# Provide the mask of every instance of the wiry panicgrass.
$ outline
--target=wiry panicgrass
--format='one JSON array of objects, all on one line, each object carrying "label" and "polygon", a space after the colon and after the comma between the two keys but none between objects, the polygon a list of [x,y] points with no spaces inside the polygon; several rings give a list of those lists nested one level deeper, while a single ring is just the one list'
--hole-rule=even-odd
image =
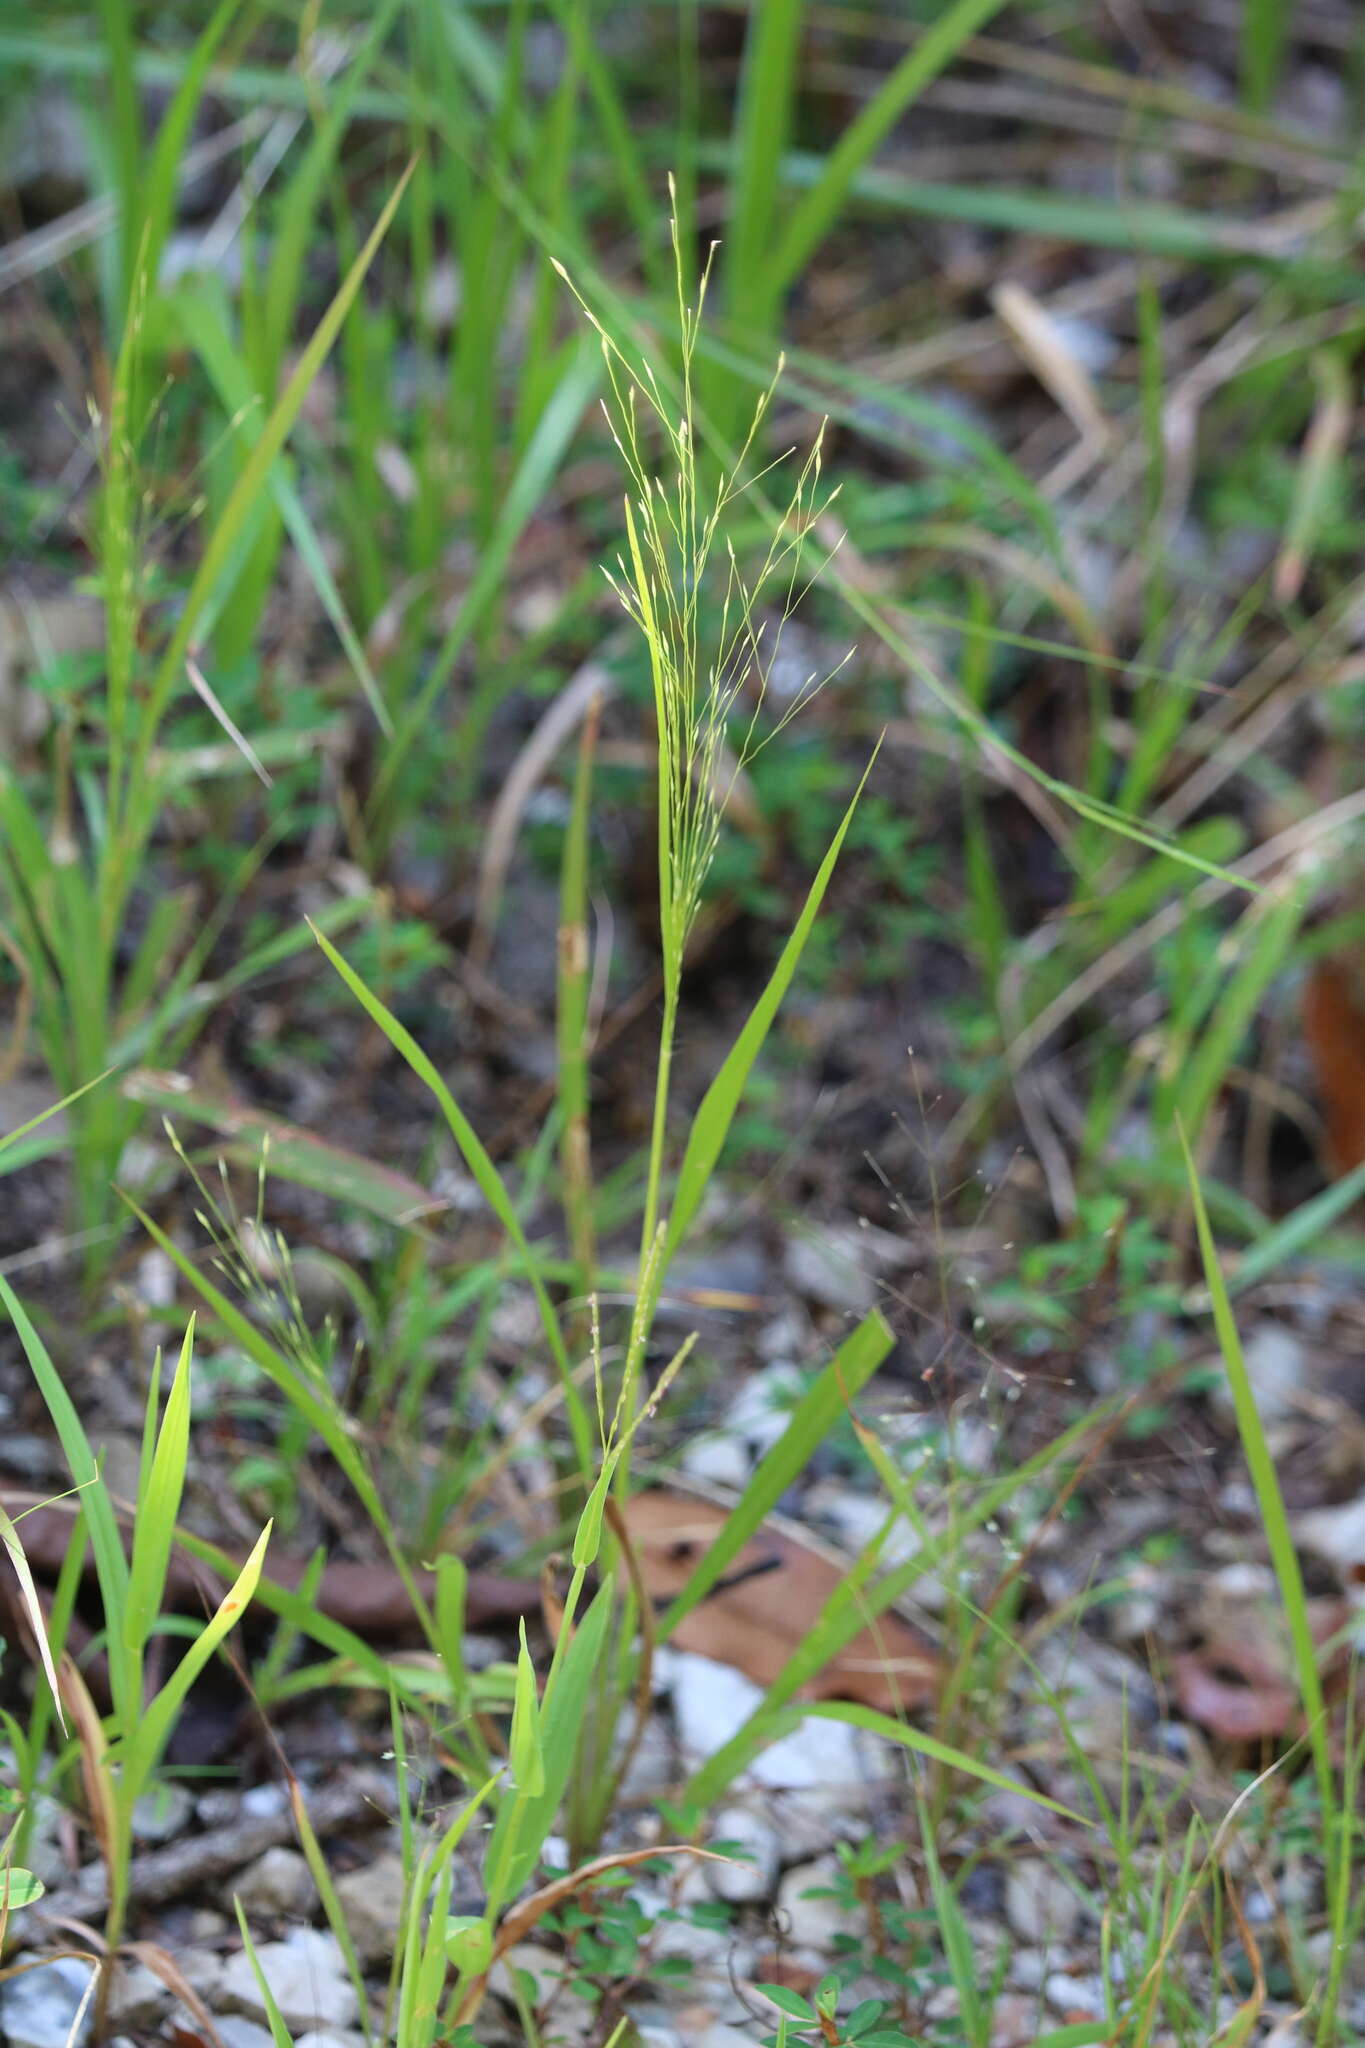
[{"label": "wiry panicgrass", "polygon": [[[224,1],[174,48],[174,9],[154,49],[116,1],[0,35],[0,62],[81,81],[98,181],[88,265],[78,248],[66,274],[108,360],[90,367],[101,486],[86,528],[106,609],[103,669],[93,691],[64,698],[40,771],[0,770],[4,951],[56,1091],[69,1101],[72,1219],[102,1280],[120,1248],[113,1184],[150,1106],[183,1084],[129,1066],[177,1064],[255,975],[299,957],[303,925],[258,935],[209,980],[268,855],[319,819],[371,883],[404,874],[409,859],[453,848],[457,882],[499,712],[598,643],[594,572],[569,573],[523,615],[514,598],[527,537],[551,525],[614,556],[610,577],[651,678],[661,1003],[646,1156],[599,1185],[593,1163],[596,714],[586,723],[563,835],[554,1075],[540,1131],[513,1164],[472,1121],[382,977],[335,943],[372,905],[362,896],[314,918],[324,956],[384,1044],[424,1087],[495,1229],[496,1248],[464,1264],[420,1202],[373,1164],[247,1125],[198,1088],[205,1121],[273,1172],[376,1218],[387,1236],[362,1275],[335,1261],[364,1340],[353,1384],[308,1327],[285,1252],[200,1181],[210,1270],[150,1199],[131,1211],[200,1305],[203,1326],[258,1373],[275,1437],[261,1463],[287,1512],[295,1462],[320,1445],[407,1585],[425,1661],[389,1658],[265,1576],[256,1599],[282,1623],[257,1675],[266,1708],[329,1683],[393,1699],[408,1895],[384,2038],[426,2048],[474,2021],[495,1958],[552,1910],[535,1868],[562,1807],[577,1856],[574,1886],[614,1808],[623,1708],[691,1613],[890,1356],[878,1316],[835,1347],[678,1600],[644,1626],[615,1570],[612,1501],[632,1487],[633,1450],[693,1355],[647,1379],[661,1289],[694,1228],[859,819],[844,790],[817,813],[805,896],[789,901],[776,961],[698,1104],[684,1111],[674,1077],[690,949],[746,771],[825,678],[776,703],[769,685],[785,622],[807,600],[839,646],[856,620],[890,687],[848,694],[849,783],[888,718],[926,774],[927,825],[962,850],[937,932],[976,975],[959,1103],[944,1139],[956,1165],[1023,1124],[1057,1227],[1023,1337],[1076,1359],[1093,1339],[1064,1276],[1113,1278],[1116,1325],[1162,1326],[1207,1304],[1184,1288],[1190,1192],[1209,1296],[1292,1640],[1309,1769],[1291,1751],[1275,1774],[1310,1793],[1331,1952],[1320,1983],[1298,1949],[1296,1982],[1324,2045],[1342,2035],[1357,1902],[1359,1738],[1334,1751],[1291,1531],[1227,1303],[1302,1259],[1358,1191],[1359,1174],[1277,1216],[1234,1184],[1228,1140],[1244,1099],[1260,1114],[1246,1058],[1296,967],[1361,930],[1348,907],[1315,926],[1359,820],[1344,793],[1324,806],[1280,756],[1277,719],[1315,691],[1335,745],[1349,737],[1358,610],[1350,379],[1361,337],[1348,149],[1272,117],[1296,22],[1283,0],[1249,0],[1232,26],[1240,100],[1113,60],[1100,27],[1066,49],[1032,8],[959,0],[932,13],[834,16],[792,0],[748,8],[734,80],[695,34],[703,12],[640,13],[637,45],[619,51],[582,0],[456,8],[385,0],[364,22],[308,9],[297,26]],[[1028,1655],[1017,1654],[1018,1575],[983,1602],[970,1540],[1037,1489],[1068,1497],[1089,1434],[1082,1414],[1039,1452],[984,1484],[963,1480],[941,1530],[885,1444],[855,1431],[886,1502],[883,1525],[748,1724],[685,1787],[696,1823],[803,1712],[806,1681],[857,1630],[935,1571],[954,1587],[937,1735],[877,1719],[914,1777],[931,1902],[964,2040],[993,2038],[993,1984],[982,1984],[942,1832],[965,1812],[964,1782],[1000,1785],[991,1745],[1011,1672],[1054,1711],[1098,1842],[1106,2010],[1093,2025],[1053,2029],[1051,2047],[1170,2040],[1240,2048],[1268,1997],[1230,1849],[1241,1842],[1254,1798],[1211,1823],[1175,1819],[1169,1781],[1126,1740],[1117,1795]],[[163,1408],[154,1374],[131,1558],[43,1336],[4,1293],[80,1488],[107,1638],[113,1706],[106,1717],[71,1684],[118,1945],[126,1909],[131,1812],[190,1679],[224,1632],[215,1617],[150,1702],[143,1696],[188,1451],[189,1343]],[[480,1508],[515,1439],[470,1418],[496,1308],[528,1289],[549,1386],[532,1405],[569,1564],[542,1691],[525,1640],[502,1670],[471,1675],[463,1659],[464,1574],[444,1552],[418,1598],[411,1562]],[[955,222],[1010,273],[1011,236],[1072,252],[1084,293],[996,316],[942,305],[913,264],[890,287],[886,319],[854,294],[823,332],[812,287],[888,224],[927,262]],[[1025,96],[1028,140],[1122,136],[1104,185],[1068,165],[917,174],[935,94]],[[200,265],[167,269],[195,123],[211,98],[252,118]],[[1020,437],[1011,410],[963,414],[974,358],[1023,334],[1037,404],[1068,398]],[[1269,562],[1230,591],[1184,559],[1191,530],[1226,498],[1270,541]],[[272,671],[293,562],[341,662],[320,686],[310,641],[300,670]],[[446,1826],[411,1810],[406,1741],[439,1739],[461,1791]],[[827,1990],[787,2008],[782,2036],[829,2044],[862,2034]],[[197,899],[165,887],[188,829],[214,857],[214,888]],[[594,463],[593,399],[625,469],[624,539]],[[1126,345],[1092,372],[1065,344],[1109,305]],[[882,916],[902,885],[906,839],[861,862]],[[13,1726],[28,1792],[39,1786],[53,1710]],[[1049,909],[1021,908],[1018,819],[1048,872]],[[487,1832],[481,1911],[452,1913],[460,1859]],[[1252,1981],[1232,2017],[1219,2008],[1228,1948],[1239,1945]],[[80,1537],[55,1596],[54,1650],[77,1595]],[[774,415],[786,402],[804,421],[783,435],[809,452],[774,462]],[[248,846],[237,794],[273,776]],[[1261,218],[1258,181],[1286,180],[1286,218]],[[656,194],[677,165],[671,261]],[[1246,1247],[1225,1290],[1212,1230]],[[1175,195],[1147,190],[1143,156],[1164,154]],[[325,1864],[299,1818],[320,1895],[336,1924]],[[0,275],[40,278],[37,246]],[[717,207],[724,239],[693,274]],[[184,532],[150,509],[193,504]]]}]

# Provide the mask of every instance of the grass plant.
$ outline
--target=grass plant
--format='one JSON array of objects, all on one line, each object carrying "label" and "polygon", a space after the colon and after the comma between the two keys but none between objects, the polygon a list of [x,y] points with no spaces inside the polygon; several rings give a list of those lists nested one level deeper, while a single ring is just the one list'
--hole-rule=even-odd
[{"label": "grass plant", "polygon": [[[1290,1512],[1234,1315],[1264,1312],[1267,1286],[1361,1263],[1346,1229],[1365,1166],[1326,1186],[1271,1145],[1311,1147],[1302,1074],[1276,1075],[1302,975],[1358,943],[1359,520],[1350,403],[1365,321],[1351,228],[1361,179],[1344,122],[1312,133],[1283,109],[1337,15],[1253,0],[1202,25],[1228,89],[1213,95],[1145,23],[1069,20],[990,0],[860,14],[789,1],[606,17],[582,0],[264,12],[228,0],[151,23],[109,0],[0,28],[0,70],[65,95],[87,145],[90,209],[0,251],[0,288],[27,290],[70,391],[95,394],[72,462],[95,470],[59,545],[0,470],[0,514],[69,575],[76,545],[105,619],[95,663],[37,648],[34,733],[0,763],[0,933],[17,1068],[30,1031],[54,1109],[0,1140],[7,1189],[59,1161],[82,1290],[0,1293],[76,1487],[72,1545],[43,1627],[48,1686],[5,1719],[22,1803],[76,1781],[108,1875],[108,1954],[128,1939],[134,1816],[192,1688],[251,1602],[278,1623],[252,1674],[263,1712],[342,1684],[385,1702],[408,1886],[386,2010],[367,2035],[406,2048],[473,2042],[494,1972],[517,1942],[630,1884],[644,1851],[607,1849],[649,1665],[842,1430],[884,1513],[804,1641],[742,1726],[679,1787],[657,1853],[686,1863],[756,1757],[810,1716],[879,1735],[904,1767],[904,1840],[847,1854],[853,1896],[878,1903],[903,1863],[928,1918],[882,1949],[900,2004],[850,1999],[851,1962],[806,1993],[769,1985],[777,2041],[990,2043],[1005,1979],[978,1967],[967,1885],[997,1796],[1024,1793],[1092,1913],[1099,2010],[1033,2034],[1042,2048],[1242,2047],[1272,2007],[1270,1941],[1243,1894],[1292,1807],[1323,1889],[1275,1930],[1319,2048],[1351,2041],[1350,1964],[1359,1943],[1359,1729],[1325,1689]],[[661,1316],[668,1281],[746,1176],[745,1113],[795,1056],[781,1016],[877,998],[951,955],[954,1102],[934,1135],[933,1230],[957,1242],[990,1228],[976,1162],[1025,1148],[1023,1228],[987,1279],[943,1252],[942,1326],[969,1284],[972,1356],[1047,1359],[1070,1388],[990,1472],[914,1466],[863,1415],[919,1299],[848,1317],[735,1501],[720,1539],[671,1606],[641,1615],[617,1512],[698,1383],[702,1348]],[[1089,1586],[1041,1622],[1026,1605],[1023,1558],[1089,1491],[1094,1459],[1189,1400],[1189,1336],[1210,1311],[1285,1626],[1304,1726],[1212,1817],[1197,1776],[1125,1722],[1117,1759],[1093,1756],[1085,1720],[1043,1668],[1042,1640],[1088,1626],[1116,1588]],[[469,1100],[468,1016],[503,1005],[444,905],[476,890],[481,816],[513,731],[590,658],[607,683],[544,778],[558,816],[552,1074],[506,1139]],[[271,1579],[266,1530],[244,1567],[178,1524],[190,1462],[193,1376],[242,1374],[261,1441],[241,1491],[289,1524],[300,1465],[324,1459],[411,1602],[423,1649],[392,1657]],[[151,1366],[132,1524],[122,1526],[66,1361],[121,1327],[131,1251],[152,1248],[196,1310],[167,1387]],[[427,1125],[399,1167],[174,1070],[241,1037],[270,990],[306,991],[258,1073],[358,1067]],[[522,1456],[539,1458],[547,1629],[487,1673],[466,1668],[464,1542]],[[948,1674],[933,1729],[804,1690],[855,1634],[931,1580],[944,1586]],[[600,1113],[604,1041],[632,1002],[653,1016],[648,1110],[627,1155]],[[747,935],[734,1017],[699,1079],[690,975],[728,918]],[[656,890],[645,984],[619,1009],[602,908],[635,860]],[[1033,1783],[1002,1734],[1018,1692],[1046,1711],[1066,1776]],[[66,1646],[88,1548],[102,1611],[109,1709]],[[200,1627],[162,1613],[176,1544],[230,1588]],[[265,1218],[277,1185],[344,1219],[330,1249],[292,1248]],[[298,1795],[299,1839],[358,1991],[364,1986],[327,1860]],[[444,1804],[413,1803],[404,1764],[414,1743],[444,1760]],[[149,1108],[210,1135],[207,1151],[157,1140]],[[1022,1547],[983,1582],[980,1541],[1005,1527]],[[0,1523],[31,1621],[21,1519]],[[438,1157],[462,1185],[458,1220],[431,1193]],[[1101,1349],[1125,1383],[1102,1398],[1082,1382]],[[915,2002],[927,1970],[953,2010],[931,2026]],[[37,1896],[9,1862],[0,1919]],[[307,1254],[334,1321],[303,1306]],[[191,180],[220,165],[207,219]],[[202,129],[243,117],[231,150]],[[290,2033],[262,1978],[273,2040]]]}]

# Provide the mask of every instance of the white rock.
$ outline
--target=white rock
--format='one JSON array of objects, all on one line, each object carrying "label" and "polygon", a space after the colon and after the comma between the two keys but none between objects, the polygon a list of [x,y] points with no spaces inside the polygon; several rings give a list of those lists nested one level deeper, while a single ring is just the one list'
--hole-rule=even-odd
[{"label": "white rock", "polygon": [[712,1844],[734,1843],[737,1861],[707,1862],[701,1866],[707,1888],[717,1897],[735,1904],[755,1902],[770,1896],[777,1880],[781,1846],[770,1821],[746,1806],[731,1806],[718,1811],[711,1825]]},{"label": "white rock", "polygon": [[858,1935],[864,1932],[864,1915],[855,1907],[850,1911],[837,1896],[808,1896],[812,1892],[828,1892],[840,1889],[841,1866],[836,1856],[830,1855],[788,1871],[781,1880],[777,1897],[777,1910],[786,1939],[798,1946],[807,1947],[827,1957],[839,1935]]},{"label": "white rock", "polygon": [[1040,1858],[1021,1861],[1009,1870],[1005,1890],[1005,1913],[1011,1928],[1021,1939],[1035,1946],[1063,1946],[1071,1940],[1079,1925],[1082,1909],[1072,1889],[1050,1864]]},{"label": "white rock", "polygon": [[[212,2008],[217,2001],[226,1968],[226,1961],[220,1954],[205,1948],[192,1946],[174,1952],[174,1960],[177,1968],[191,1988]],[[222,1916],[212,1915],[216,1920]]]},{"label": "white rock", "polygon": [[1073,1976],[1059,1971],[1048,1976],[1043,1990],[1047,2003],[1060,2013],[1081,2013],[1099,2018],[1105,2015],[1107,2008],[1107,1998],[1104,1984],[1098,1976]]},{"label": "white rock", "polygon": [[169,1309],[175,1303],[177,1283],[177,1270],[169,1255],[157,1247],[144,1252],[137,1261],[134,1280],[135,1290],[146,1305],[155,1310]]},{"label": "white rock", "polygon": [[838,1312],[861,1316],[869,1312],[877,1300],[876,1282],[868,1267],[868,1251],[860,1242],[861,1233],[844,1229],[827,1229],[818,1237],[791,1238],[784,1249],[783,1270],[790,1285],[809,1299]]},{"label": "white rock", "polygon": [[216,2018],[217,2028],[226,2048],[274,2048],[273,2036],[267,2028],[240,2015],[230,2014]]},{"label": "white rock", "polygon": [[294,2048],[366,2048],[365,2036],[357,2032],[341,2030],[321,2030],[315,2029],[298,2036],[294,2043]]},{"label": "white rock", "polygon": [[70,1876],[70,1867],[62,1846],[64,1811],[59,1802],[46,1792],[39,1791],[33,1794],[27,1805],[27,1817],[31,1826],[22,1863],[49,1889],[55,1889]]},{"label": "white rock", "polygon": [[[358,2002],[339,1946],[332,1934],[305,1927],[293,1930],[284,1940],[258,1946],[257,1961],[286,2024],[292,2029],[350,2029],[358,2019]],[[225,2004],[257,2019],[265,2018],[267,2009],[249,1957],[243,1951],[228,1960],[220,1993]]]},{"label": "white rock", "polygon": [[677,1786],[680,1774],[671,1736],[662,1719],[656,1715],[647,1721],[632,1755],[620,1788],[622,1798],[648,1798]]},{"label": "white rock", "polygon": [[693,1477],[716,1486],[742,1489],[750,1477],[752,1463],[748,1446],[739,1436],[726,1432],[714,1432],[699,1437],[687,1445],[681,1460],[682,1469]]},{"label": "white rock", "polygon": [[[1261,1420],[1267,1424],[1282,1422],[1299,1411],[1298,1396],[1302,1393],[1308,1374],[1307,1353],[1298,1336],[1281,1323],[1266,1321],[1256,1325],[1244,1342],[1245,1361]],[[1225,1377],[1220,1377],[1212,1391],[1212,1402],[1227,1415],[1235,1413],[1231,1388]]]},{"label": "white rock", "polygon": [[121,1961],[117,1968],[110,1996],[109,2019],[114,2027],[140,2033],[156,2026],[170,2006],[172,1995],[160,1978],[144,1964],[134,1961]]},{"label": "white rock", "polygon": [[276,1846],[268,1850],[240,1875],[235,1889],[249,1918],[261,1916],[305,1917],[316,1903],[316,1889],[305,1859],[300,1853],[283,1846]]},{"label": "white rock", "polygon": [[[687,1759],[698,1761],[714,1753],[740,1729],[764,1698],[762,1690],[730,1666],[690,1653],[670,1649],[656,1657],[656,1675],[670,1683],[679,1738]],[[839,1803],[864,1802],[862,1761],[854,1730],[843,1722],[811,1718],[763,1750],[744,1774],[754,1782],[774,1787],[820,1790]]]},{"label": "white rock", "polygon": [[747,1378],[727,1414],[725,1432],[746,1446],[755,1459],[766,1453],[779,1439],[787,1428],[794,1407],[801,1394],[801,1376],[796,1365],[789,1360],[779,1360]]},{"label": "white rock", "polygon": [[[631,2014],[636,2035],[643,2048],[686,2048],[686,2038],[671,2018],[660,2008],[652,2007]],[[301,2044],[295,2044],[295,2048],[301,2048]]]},{"label": "white rock", "polygon": [[[74,2024],[95,1976],[95,1964],[67,1956],[17,1972],[0,1983],[0,2025],[9,2048],[67,2048],[68,2041],[76,2048],[90,2037],[93,2015],[93,1994],[86,2004],[78,2030]],[[16,1964],[29,1960],[21,1955]]]},{"label": "white rock", "polygon": [[1302,1546],[1329,1562],[1346,1575],[1354,1574],[1365,1560],[1365,1494],[1352,1501],[1304,1513],[1295,1520],[1295,1533]]},{"label": "white rock", "polygon": [[563,1984],[568,1966],[564,1957],[531,1942],[516,1945],[491,1969],[489,1979],[491,1988],[505,1998],[512,1998],[512,1970],[527,1971],[535,1985],[534,2003],[541,2004],[554,1997],[553,2026],[548,2031],[559,2044],[596,2042],[597,2038],[597,2010],[587,2000],[575,1995],[571,1985]]},{"label": "white rock", "polygon": [[272,1781],[248,1788],[240,1797],[238,1804],[241,1815],[257,1818],[269,1818],[283,1813],[288,1805],[289,1795],[285,1787]]},{"label": "white rock", "polygon": [[358,1955],[364,1965],[389,1961],[394,1954],[401,1922],[405,1890],[404,1866],[400,1857],[389,1851],[338,1879],[335,1887]]}]

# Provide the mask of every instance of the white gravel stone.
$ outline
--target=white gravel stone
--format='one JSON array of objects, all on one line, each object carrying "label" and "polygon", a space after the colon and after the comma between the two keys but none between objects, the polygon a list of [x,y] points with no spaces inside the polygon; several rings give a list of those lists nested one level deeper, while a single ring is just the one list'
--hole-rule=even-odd
[{"label": "white gravel stone", "polygon": [[747,1445],[739,1436],[726,1432],[717,1432],[701,1436],[689,1443],[681,1459],[682,1469],[696,1479],[721,1487],[742,1489],[749,1479],[753,1465]]},{"label": "white gravel stone", "polygon": [[1044,1995],[1049,2005],[1059,2013],[1081,2013],[1099,2018],[1105,2015],[1107,2008],[1105,1987],[1098,1976],[1073,1976],[1060,1972],[1048,1975],[1044,1988]]},{"label": "white gravel stone", "polygon": [[[295,1929],[282,1941],[262,1945],[256,1950],[260,1968],[285,2021],[291,2029],[350,2030],[359,2018],[357,1998],[339,1945],[330,1933],[306,1927]],[[220,1994],[226,2005],[259,2020],[268,2012],[250,1959],[244,1951],[227,1961]]]},{"label": "white gravel stone", "polygon": [[755,1902],[770,1896],[777,1881],[781,1845],[771,1822],[748,1807],[732,1806],[717,1812],[712,1824],[712,1843],[734,1842],[739,1860],[704,1863],[701,1867],[707,1888],[717,1897],[735,1904]]},{"label": "white gravel stone", "polygon": [[828,1957],[836,1937],[864,1933],[864,1916],[857,1910],[848,1911],[838,1897],[807,1895],[813,1891],[824,1892],[838,1889],[841,1867],[837,1857],[831,1854],[786,1872],[778,1888],[777,1911],[787,1939],[796,1946],[808,1948]]},{"label": "white gravel stone", "polygon": [[[0,2026],[9,2048],[67,2048],[68,2041],[76,2048],[89,2039],[93,2020],[93,1997],[86,2003],[79,2029],[74,2031],[76,2018],[95,1974],[95,1964],[68,1955],[29,1969],[21,1969],[0,1983]],[[21,1955],[14,1959],[17,1965],[31,1960]]]},{"label": "white gravel stone", "polygon": [[268,1850],[240,1875],[235,1889],[249,1918],[258,1916],[304,1917],[316,1903],[316,1890],[306,1862],[301,1853],[278,1845]]},{"label": "white gravel stone", "polygon": [[[1308,1353],[1297,1335],[1282,1324],[1268,1320],[1255,1326],[1244,1341],[1245,1362],[1262,1422],[1271,1424],[1284,1421],[1298,1411],[1298,1400],[1308,1377]],[[1231,1387],[1225,1376],[1218,1379],[1212,1391],[1213,1404],[1230,1417],[1234,1411]]]},{"label": "white gravel stone", "polygon": [[336,1889],[358,1956],[365,1965],[388,1961],[394,1955],[402,1913],[405,1888],[404,1870],[401,1858],[391,1851],[376,1857],[372,1862],[345,1875],[336,1881]]},{"label": "white gravel stone", "polygon": [[[764,1697],[762,1690],[734,1668],[692,1653],[669,1649],[656,1658],[656,1676],[668,1678],[681,1746],[690,1760],[710,1756],[736,1733]],[[864,1803],[862,1760],[854,1730],[846,1723],[812,1718],[764,1749],[745,1773],[750,1780],[766,1786],[822,1791],[836,1804]]]},{"label": "white gravel stone", "polygon": [[1081,1905],[1068,1883],[1044,1859],[1030,1859],[1017,1863],[1008,1873],[1005,1890],[1005,1912],[1011,1929],[1023,1940],[1034,1946],[1063,1946],[1073,1938],[1081,1919]]},{"label": "white gravel stone", "polygon": [[273,2036],[267,2028],[239,2014],[230,2014],[216,2019],[217,2028],[226,2048],[274,2048]]},{"label": "white gravel stone", "polygon": [[828,1229],[818,1237],[795,1237],[789,1240],[784,1251],[783,1268],[788,1283],[805,1297],[837,1312],[861,1316],[869,1312],[877,1300],[877,1285],[868,1267],[868,1250],[860,1241],[860,1232],[843,1229]]}]

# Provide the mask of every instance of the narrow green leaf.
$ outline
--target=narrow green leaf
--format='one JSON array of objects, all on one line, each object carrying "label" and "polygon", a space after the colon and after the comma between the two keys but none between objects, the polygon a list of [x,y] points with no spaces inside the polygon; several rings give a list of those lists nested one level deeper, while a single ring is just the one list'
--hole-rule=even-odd
[{"label": "narrow green leaf", "polygon": [[517,1212],[494,1162],[427,1055],[321,931],[315,929],[316,940],[342,980],[394,1047],[436,1099],[470,1172],[488,1204],[521,1255],[536,1298],[543,1329],[561,1381],[569,1421],[580,1466],[585,1473],[591,1468],[593,1453],[589,1419],[579,1391],[575,1385],[559,1322]]},{"label": "narrow green leaf", "polygon": [[873,1312],[847,1337],[794,1410],[783,1434],[759,1464],[720,1534],[657,1625],[658,1639],[666,1641],[686,1615],[704,1599],[793,1481],[807,1466],[816,1450],[891,1351],[895,1339],[881,1314]]},{"label": "narrow green leaf", "polygon": [[535,1798],[511,1797],[504,1801],[493,1830],[485,1861],[489,1913],[495,1917],[529,1879],[547,1837],[552,1831],[573,1765],[583,1720],[600,1668],[616,1592],[610,1581],[601,1587],[579,1624],[547,1691],[541,1709],[541,1735],[545,1778],[543,1791]]},{"label": "narrow green leaf", "polygon": [[513,1709],[509,1740],[509,1760],[516,1792],[530,1799],[537,1799],[545,1790],[546,1779],[539,1724],[539,1707],[536,1674],[527,1643],[525,1623],[523,1618],[519,1624],[519,1646]]},{"label": "narrow green leaf", "polygon": [[1061,1803],[1038,1792],[1024,1782],[1009,1777],[985,1763],[892,1716],[854,1702],[828,1701],[783,1710],[783,1727],[795,1727],[805,1716],[842,1721],[857,1726],[991,1785],[1018,1794],[1081,1825],[1086,1825],[1082,1817]]},{"label": "narrow green leaf", "polygon": [[139,1653],[144,1647],[159,1616],[183,1489],[188,1453],[190,1410],[190,1372],[195,1326],[193,1315],[187,1327],[145,1486],[137,1505],[127,1601],[122,1622],[124,1646]]},{"label": "narrow green leaf", "polygon": [[1274,1461],[1269,1448],[1221,1268],[1195,1163],[1183,1124],[1176,1126],[1186,1167],[1204,1270],[1240,1437],[1287,1619],[1325,1824],[1333,1821],[1337,1808],[1328,1719],[1302,1573]]},{"label": "narrow green leaf", "polygon": [[240,1620],[258,1585],[273,1524],[268,1523],[231,1587],[135,1726],[127,1753],[128,1780],[139,1790],[151,1773],[193,1683],[222,1642]]},{"label": "narrow green leaf", "polygon": [[274,1994],[260,1964],[240,1900],[234,1893],[233,1904],[244,1948],[255,1976],[273,2043],[273,2048],[293,2048],[293,2040]]},{"label": "narrow green leaf", "polygon": [[143,725],[143,752],[147,750],[160,719],[180,683],[186,656],[193,644],[205,606],[229,562],[310,389],[337,336],[398,207],[414,167],[409,163],[386,203],[372,231],[310,339],[238,477],[222,513],[207,542],[155,680]]},{"label": "narrow green leaf", "polygon": [[1310,1249],[1340,1217],[1349,1212],[1365,1193],[1365,1160],[1337,1181],[1301,1205],[1272,1227],[1238,1258],[1229,1282],[1229,1292],[1234,1296],[1259,1283],[1271,1273]]},{"label": "narrow green leaf", "polygon": [[851,123],[823,163],[811,188],[791,211],[769,266],[773,291],[784,291],[800,272],[836,220],[854,180],[913,100],[957,55],[963,43],[1001,9],[1005,0],[949,0]]},{"label": "narrow green leaf", "polygon": [[[16,1330],[55,1427],[75,1486],[80,1490],[81,1506],[89,1532],[106,1616],[118,1616],[126,1606],[128,1567],[112,1506],[83,1427],[62,1378],[8,1281],[0,1274],[0,1297]],[[135,1704],[118,1697],[124,1668],[120,1659],[111,1658],[111,1678],[117,1708],[126,1712],[125,1725],[135,1716]]]},{"label": "narrow green leaf", "polygon": [[699,1209],[752,1071],[787,991],[813,927],[871,768],[870,761],[836,832],[768,982],[698,1108],[689,1133],[668,1223],[660,1265],[665,1272]]}]

